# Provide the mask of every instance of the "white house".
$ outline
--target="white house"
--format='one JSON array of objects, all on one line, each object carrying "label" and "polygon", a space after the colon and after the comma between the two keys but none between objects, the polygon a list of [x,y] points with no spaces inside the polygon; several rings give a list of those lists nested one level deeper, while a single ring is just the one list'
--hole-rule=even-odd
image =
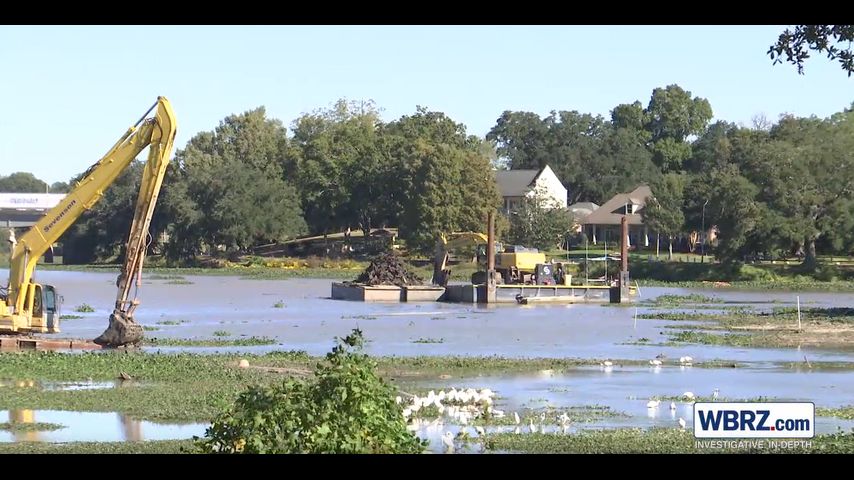
[{"label": "white house", "polygon": [[566,208],[568,195],[567,190],[550,167],[546,165],[541,170],[503,170],[496,171],[496,180],[504,202],[503,207],[504,212],[508,213],[519,207],[523,198],[540,198],[546,206]]}]

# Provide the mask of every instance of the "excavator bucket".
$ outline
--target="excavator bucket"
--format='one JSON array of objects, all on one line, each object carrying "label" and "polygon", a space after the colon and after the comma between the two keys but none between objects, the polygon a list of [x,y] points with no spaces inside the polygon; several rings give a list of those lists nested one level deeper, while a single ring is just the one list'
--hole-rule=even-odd
[{"label": "excavator bucket", "polygon": [[119,311],[115,311],[110,315],[109,322],[109,326],[100,336],[93,340],[96,344],[109,347],[118,347],[126,345],[137,345],[142,341],[144,333],[143,328],[130,317]]}]

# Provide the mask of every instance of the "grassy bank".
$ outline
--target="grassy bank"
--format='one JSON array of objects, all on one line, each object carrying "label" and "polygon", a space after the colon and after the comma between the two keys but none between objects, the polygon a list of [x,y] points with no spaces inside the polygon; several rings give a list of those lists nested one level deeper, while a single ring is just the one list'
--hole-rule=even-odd
[{"label": "grassy bank", "polygon": [[[229,339],[195,339],[173,338],[147,338],[143,340],[143,345],[152,346],[176,346],[199,347],[214,347],[247,346],[272,345],[279,343],[276,339],[265,337],[253,337],[248,337]],[[228,336],[227,332],[219,332],[214,332],[214,336]]]},{"label": "grassy bank", "polygon": [[[854,454],[854,434],[844,433],[817,436],[810,441],[811,446],[794,448],[752,448],[746,446],[742,448],[699,448],[691,432],[672,429],[654,429],[650,430],[628,429],[599,431],[585,431],[570,435],[536,434],[517,435],[506,433],[489,435],[484,444],[487,452],[545,453],[587,453],[592,454],[615,453],[813,453]],[[42,443],[12,443],[0,444],[0,454],[102,453],[113,454],[142,453],[158,454],[185,453],[192,451],[192,440],[173,440],[167,441],[124,442],[77,442],[60,444]]]},{"label": "grassy bank", "polygon": [[638,317],[676,321],[706,322],[701,325],[687,325],[675,324],[664,327],[672,330],[678,330],[669,334],[669,340],[671,344],[687,343],[747,347],[789,347],[808,346],[833,349],[854,350],[854,308],[802,308],[799,323],[797,309],[789,307],[778,307],[769,312],[756,312],[748,310],[732,310],[721,313],[691,312],[658,312],[642,314]]},{"label": "grassy bank", "polygon": [[62,425],[53,423],[43,423],[39,422],[33,423],[13,423],[8,422],[4,423],[0,423],[0,431],[21,432],[44,431],[51,431],[66,428]]},{"label": "grassy bank", "polygon": [[516,435],[509,433],[489,435],[485,443],[487,450],[529,453],[676,453],[854,453],[854,433],[841,433],[829,435],[819,435],[812,439],[808,448],[764,448],[760,449],[746,446],[742,448],[697,448],[697,441],[690,431],[674,429],[619,429],[617,430],[585,431],[570,435],[537,434]]},{"label": "grassy bank", "polygon": [[[149,354],[115,351],[98,353],[64,354],[49,352],[0,353],[0,404],[6,409],[42,409],[108,412],[118,411],[136,419],[166,422],[208,422],[221,412],[249,385],[270,384],[288,377],[308,375],[321,358],[298,352],[277,352],[264,355],[241,355]],[[631,428],[612,431],[590,431],[569,435],[538,435],[488,434],[486,442],[487,451],[513,451],[531,453],[565,453],[696,452],[693,439],[687,432],[672,429],[643,431]],[[454,383],[454,378],[474,378],[490,374],[549,373],[597,364],[598,360],[572,359],[528,359],[441,357],[378,357],[379,373],[394,382],[405,392],[423,394],[424,385],[433,379]],[[67,444],[0,444],[0,453],[178,453],[191,446],[191,440],[147,442],[78,442]],[[573,424],[582,424],[625,415],[606,406],[578,405],[557,410],[538,408],[520,410],[524,422],[530,418],[537,422],[543,412],[550,421],[565,411]],[[853,452],[851,435],[817,436],[810,452]],[[48,383],[58,381],[115,381],[115,388],[60,390]],[[847,417],[850,407],[846,409],[820,409],[819,415]],[[476,425],[510,425],[511,416],[486,421],[478,420]],[[487,380],[457,382],[457,387],[488,387]],[[646,365],[643,361],[612,360],[615,365]],[[4,381],[9,380],[35,380],[30,387]],[[238,368],[239,359],[249,360],[249,368]],[[705,366],[721,366],[733,362],[710,362]],[[131,380],[118,380],[122,376]]]},{"label": "grassy bank", "polygon": [[854,420],[854,405],[850,405],[845,407],[833,408],[816,408],[816,412],[815,412],[817,416],[832,417],[839,418],[847,420]]},{"label": "grassy bank", "polygon": [[[276,352],[264,355],[197,354],[146,354],[138,352],[85,353],[70,355],[51,352],[23,352],[19,353],[0,353],[0,380],[37,380],[32,387],[18,387],[8,384],[0,388],[0,405],[8,409],[47,409],[104,412],[118,411],[138,419],[181,422],[208,421],[233,401],[237,394],[250,385],[281,381],[284,377],[308,375],[321,358],[309,356],[302,352]],[[496,374],[531,373],[546,370],[552,372],[599,364],[599,360],[571,359],[527,359],[443,357],[378,357],[379,373],[406,390],[420,382]],[[114,388],[73,390],[69,391],[41,388],[39,382],[88,381],[117,381]],[[614,365],[643,365],[647,362],[614,359]],[[696,363],[697,367],[731,366],[732,362]],[[248,359],[251,368],[236,368],[240,359]],[[118,381],[124,372],[132,380]]]},{"label": "grassy bank", "polygon": [[[32,387],[15,387],[8,382],[0,388],[0,405],[8,409],[45,409],[108,412],[117,411],[138,419],[179,422],[208,421],[233,401],[237,394],[250,385],[281,381],[286,376],[308,376],[320,359],[301,352],[274,352],[266,355],[198,354],[147,354],[136,352],[111,352],[68,355],[49,352],[0,353],[0,380],[37,380]],[[600,359],[512,359],[496,357],[377,357],[379,373],[394,382],[404,391],[421,391],[425,382],[436,380],[453,383],[455,378],[470,378],[493,374],[498,375],[556,373],[586,366],[599,366]],[[41,388],[38,382],[89,381],[117,381],[115,388],[64,391]],[[696,362],[695,367],[726,368],[737,366],[733,361]],[[616,369],[622,366],[646,366],[647,361],[611,359]],[[248,359],[250,368],[236,368],[240,359]],[[472,385],[457,385],[457,387],[486,387],[488,381]],[[132,380],[118,381],[123,372]]]},{"label": "grassy bank", "polygon": [[22,443],[0,443],[0,454],[89,454],[93,453],[104,454],[166,454],[187,453],[192,447],[192,440],[169,440],[167,441],[120,442],[83,442],[61,443],[28,442]]},{"label": "grassy bank", "polygon": [[814,272],[806,272],[798,265],[769,264],[765,265],[743,265],[735,269],[720,264],[698,263],[663,262],[642,260],[630,264],[631,277],[639,281],[640,285],[657,286],[675,286],[691,288],[722,288],[841,291],[854,291],[854,268],[823,264]]}]

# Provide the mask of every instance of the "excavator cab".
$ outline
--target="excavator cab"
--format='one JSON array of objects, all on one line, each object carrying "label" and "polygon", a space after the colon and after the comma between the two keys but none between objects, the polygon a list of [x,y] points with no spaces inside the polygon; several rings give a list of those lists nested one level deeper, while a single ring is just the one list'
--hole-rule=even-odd
[{"label": "excavator cab", "polygon": [[[20,319],[14,317],[0,318],[0,326],[17,331],[47,333],[59,333],[60,307],[61,297],[57,295],[56,289],[50,285],[43,285],[36,283],[30,283],[23,289],[25,298],[23,302],[24,316],[30,319],[26,326],[15,321]],[[1,295],[4,302],[8,292]]]},{"label": "excavator cab", "polygon": [[58,294],[54,286],[50,285],[43,285],[43,298],[45,322],[49,332],[59,332],[61,298]]}]

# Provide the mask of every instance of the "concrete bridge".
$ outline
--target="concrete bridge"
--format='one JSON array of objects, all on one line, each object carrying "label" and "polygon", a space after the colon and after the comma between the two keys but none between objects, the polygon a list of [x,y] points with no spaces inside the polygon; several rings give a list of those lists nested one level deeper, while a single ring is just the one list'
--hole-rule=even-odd
[{"label": "concrete bridge", "polygon": [[45,215],[48,211],[59,203],[65,196],[65,194],[10,193],[0,193],[0,226],[8,228],[19,228],[30,227]]},{"label": "concrete bridge", "polygon": [[[0,193],[0,228],[29,228],[37,222],[64,198],[65,194],[8,193],[7,193]],[[44,261],[51,264],[54,260],[53,248],[51,247],[44,256]],[[0,248],[8,249],[8,243],[3,242],[4,246]],[[9,232],[5,232],[2,236],[4,241]]]}]

